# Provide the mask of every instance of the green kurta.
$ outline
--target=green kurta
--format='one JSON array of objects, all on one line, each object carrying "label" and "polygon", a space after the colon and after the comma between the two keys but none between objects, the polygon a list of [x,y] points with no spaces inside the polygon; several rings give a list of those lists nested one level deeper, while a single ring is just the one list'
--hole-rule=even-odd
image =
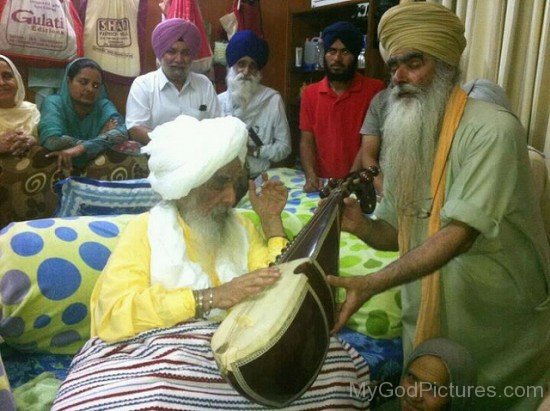
[{"label": "green kurta", "polygon": [[[524,130],[515,116],[498,106],[481,101],[469,99],[450,152],[444,205],[441,214],[442,228],[452,220],[458,220],[478,230],[480,234],[471,249],[452,260],[442,268],[442,331],[444,335],[468,348],[479,366],[478,383],[487,387],[494,386],[496,396],[479,398],[479,409],[507,409],[513,405],[525,410],[532,409],[541,401],[541,390],[522,393],[527,386],[544,385],[546,390],[550,379],[550,248],[544,233],[540,211],[534,199],[534,192]],[[411,350],[420,299],[420,280],[402,286],[402,301],[403,339],[406,359]],[[378,217],[397,227],[397,222],[392,187],[385,187],[385,198],[375,212]],[[411,236],[411,249],[423,243],[429,219],[420,219]],[[518,398],[506,398],[514,389],[505,386],[518,387]]]}]

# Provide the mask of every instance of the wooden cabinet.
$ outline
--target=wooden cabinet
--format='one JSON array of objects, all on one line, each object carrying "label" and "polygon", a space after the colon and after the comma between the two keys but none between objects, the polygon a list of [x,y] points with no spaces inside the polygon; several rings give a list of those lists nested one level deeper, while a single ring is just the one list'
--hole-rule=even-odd
[{"label": "wooden cabinet", "polygon": [[[299,135],[299,111],[300,91],[304,85],[321,80],[324,75],[324,70],[305,70],[295,65],[295,47],[304,47],[305,39],[315,37],[327,26],[338,21],[348,21],[354,24],[367,36],[366,53],[365,57],[366,63],[365,68],[359,70],[366,76],[384,79],[386,74],[384,64],[378,50],[375,46],[376,34],[376,0],[350,0],[339,3],[321,7],[311,8],[311,0],[289,0],[288,5],[289,18],[288,25],[288,37],[286,67],[286,86],[284,92],[284,97],[287,107],[287,114],[292,134],[294,157],[298,155]],[[368,4],[368,11],[364,14],[363,9]]]}]

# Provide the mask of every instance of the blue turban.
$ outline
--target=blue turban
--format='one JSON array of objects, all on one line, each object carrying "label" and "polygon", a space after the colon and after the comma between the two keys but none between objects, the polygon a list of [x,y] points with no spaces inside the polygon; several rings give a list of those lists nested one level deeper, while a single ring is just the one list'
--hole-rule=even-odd
[{"label": "blue turban", "polygon": [[342,21],[331,24],[322,31],[322,39],[325,50],[331,47],[335,41],[339,39],[352,54],[356,57],[359,55],[363,46],[362,41],[362,34],[360,30],[351,23]]},{"label": "blue turban", "polygon": [[200,50],[201,44],[201,38],[199,30],[196,25],[189,21],[181,18],[171,18],[163,21],[156,26],[152,34],[152,45],[155,55],[159,60],[163,58],[164,53],[170,49],[174,43],[181,40],[185,42],[189,49],[193,59],[196,58]]},{"label": "blue turban", "polygon": [[231,38],[226,49],[226,59],[229,67],[233,66],[237,61],[246,56],[252,58],[256,63],[259,69],[262,69],[266,64],[268,60],[269,50],[266,41],[260,38],[251,30],[242,30],[234,34]]}]

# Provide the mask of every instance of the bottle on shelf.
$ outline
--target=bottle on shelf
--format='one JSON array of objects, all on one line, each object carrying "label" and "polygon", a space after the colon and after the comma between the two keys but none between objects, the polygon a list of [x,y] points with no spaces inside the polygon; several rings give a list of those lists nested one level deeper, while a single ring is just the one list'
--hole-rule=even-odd
[{"label": "bottle on shelf", "polygon": [[357,58],[357,66],[359,69],[363,69],[367,66],[366,65],[365,55],[366,51],[364,47],[359,54]]},{"label": "bottle on shelf", "polygon": [[322,70],[324,67],[324,56],[325,54],[324,49],[324,45],[322,40],[320,36],[316,44],[316,58],[317,62],[315,68],[317,70]]},{"label": "bottle on shelf", "polygon": [[363,46],[357,58],[357,67],[360,69],[364,69],[366,66],[366,55],[367,39],[367,35],[363,35],[362,42]]},{"label": "bottle on shelf", "polygon": [[323,67],[322,60],[320,64],[319,60],[324,58],[324,49],[322,45],[322,41],[320,37],[314,37],[310,39],[307,37],[304,46],[304,54],[303,69],[306,71],[310,71],[317,70]]}]

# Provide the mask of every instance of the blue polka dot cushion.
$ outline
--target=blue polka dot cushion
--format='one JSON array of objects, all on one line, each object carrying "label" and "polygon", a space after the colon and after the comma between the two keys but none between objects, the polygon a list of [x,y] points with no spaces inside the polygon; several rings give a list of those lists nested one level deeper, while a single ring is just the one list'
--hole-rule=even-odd
[{"label": "blue polka dot cushion", "polygon": [[0,410],[15,410],[15,400],[13,396],[7,374],[1,357],[0,358]]},{"label": "blue polka dot cushion", "polygon": [[[373,338],[384,339],[390,339],[401,335],[401,301],[399,288],[394,288],[373,297],[368,301],[348,320],[347,327]],[[359,276],[376,272],[399,257],[396,252],[382,252],[373,249],[356,237],[348,233],[342,233],[340,241],[340,275],[345,277],[352,276]],[[318,193],[304,193],[303,188],[305,181],[304,173],[299,170],[284,168],[276,168],[268,171],[269,177],[281,180],[289,190],[289,197],[284,211],[294,214],[304,225],[308,222],[317,206],[319,199]],[[247,194],[240,202],[238,206],[249,210],[251,205]],[[339,289],[338,300],[343,302],[344,296],[343,291]]]},{"label": "blue polka dot cushion", "polygon": [[26,222],[12,223],[0,231],[0,335],[6,343],[22,351],[66,354],[75,353],[89,337],[89,299],[96,280],[107,261],[122,229],[133,216],[123,215],[114,217],[88,217],[45,219]]},{"label": "blue polka dot cushion", "polygon": [[[89,301],[95,283],[116,244],[119,235],[133,215],[114,216],[90,216],[36,220],[11,224],[0,231],[0,336],[11,346],[24,352],[43,352],[59,354],[71,354],[77,352],[90,336],[90,324]],[[284,211],[283,222],[287,234],[291,239],[303,228],[300,220],[291,213]],[[240,213],[259,225],[257,215],[251,211],[236,209]]]},{"label": "blue polka dot cushion", "polygon": [[161,199],[153,190],[146,179],[141,179],[114,181],[104,181],[81,177],[70,177],[56,183],[55,190],[59,197],[59,203],[55,217],[81,216],[135,214],[146,212]]}]

